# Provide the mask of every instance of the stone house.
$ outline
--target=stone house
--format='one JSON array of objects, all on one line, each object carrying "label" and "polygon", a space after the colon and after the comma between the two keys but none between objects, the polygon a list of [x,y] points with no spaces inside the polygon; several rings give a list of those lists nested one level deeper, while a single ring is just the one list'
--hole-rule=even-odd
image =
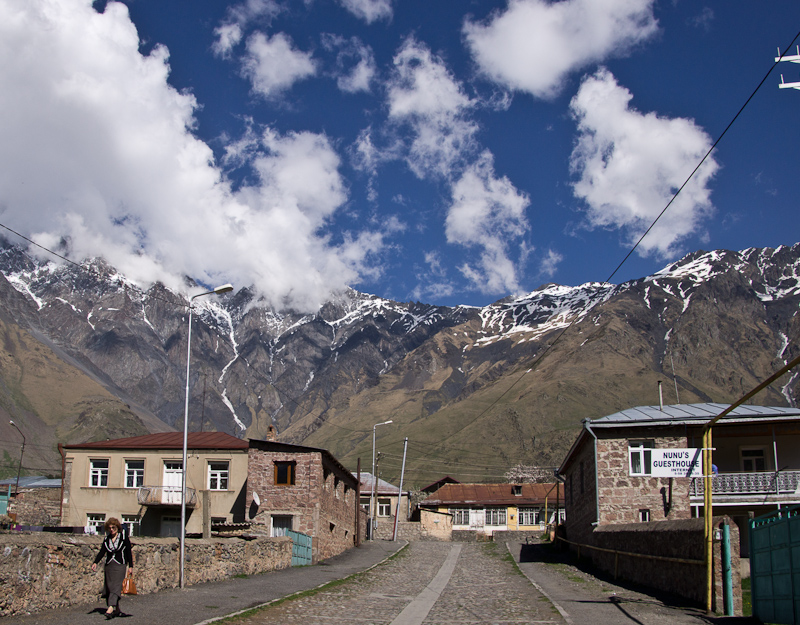
[{"label": "stone house", "polygon": [[[101,531],[106,519],[114,516],[130,526],[134,535],[159,536],[180,536],[183,432],[168,432],[141,436],[61,446],[63,460],[61,525],[82,527]],[[245,488],[248,466],[248,442],[220,432],[190,432],[188,436],[188,451],[186,481],[186,534],[209,534],[213,525],[228,525],[245,521]]]},{"label": "stone house", "polygon": [[[702,404],[636,407],[594,420],[588,420],[557,472],[565,480],[566,528],[568,540],[591,545],[596,529],[605,525],[685,519],[702,517],[704,483],[701,477],[658,477],[655,465],[667,450],[694,450],[702,448],[702,432],[705,424],[726,409],[727,404]],[[742,405],[713,425],[713,512],[731,517],[740,528],[742,556],[747,555],[747,518],[773,512],[781,507],[800,503],[800,409]]]},{"label": "stone house", "polygon": [[19,480],[19,488],[17,492],[17,478],[11,478],[0,481],[0,489],[3,493],[6,505],[5,510],[0,505],[0,514],[7,514],[17,525],[28,526],[56,526],[60,524],[60,504],[62,483],[60,479],[54,479],[41,476],[21,476]]},{"label": "stone house", "polygon": [[[399,492],[399,487],[387,482],[380,478],[375,479],[371,473],[363,471],[360,475],[360,500],[362,509],[376,522],[376,528],[375,537],[381,539],[392,539],[395,515],[399,509],[398,522],[408,521],[410,514],[410,491]],[[371,513],[370,508],[372,502],[373,486],[375,490],[374,513]]]},{"label": "stone house", "polygon": [[336,555],[357,544],[357,531],[362,537],[367,526],[366,514],[360,509],[357,478],[336,460],[327,450],[272,441],[249,440],[247,493],[246,497],[247,519],[255,530],[259,525],[271,536],[285,535],[289,530],[312,536],[312,561],[317,562]]},{"label": "stone house", "polygon": [[474,484],[446,483],[420,503],[420,521],[427,529],[435,525],[444,528],[442,514],[448,514],[452,519],[449,524],[453,532],[466,531],[490,537],[496,532],[534,532],[543,531],[548,523],[554,522],[557,514],[561,515],[563,502],[559,506],[559,496],[563,496],[563,488],[557,483],[489,484]]}]

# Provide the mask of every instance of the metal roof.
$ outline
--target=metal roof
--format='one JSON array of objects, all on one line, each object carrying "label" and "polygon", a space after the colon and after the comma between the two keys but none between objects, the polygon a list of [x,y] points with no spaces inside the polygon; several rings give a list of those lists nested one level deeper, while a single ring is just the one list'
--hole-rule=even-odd
[{"label": "metal roof", "polygon": [[[376,494],[381,495],[397,495],[399,487],[385,481],[377,477]],[[365,496],[372,492],[374,478],[370,472],[364,472],[362,471],[360,475],[360,492]],[[408,491],[403,491],[403,494],[408,494]]]},{"label": "metal roof", "polygon": [[[183,432],[167,432],[155,434],[69,445],[65,445],[63,449],[90,449],[94,450],[101,449],[105,450],[124,449],[183,449]],[[246,451],[249,447],[249,442],[221,432],[189,432],[187,438],[187,448],[192,449],[212,449],[241,450]]]},{"label": "metal roof", "polygon": [[[60,479],[49,478],[42,476],[20,476],[19,481],[19,488],[61,488],[62,484],[62,480]],[[15,487],[17,482],[16,477],[0,480],[0,486],[6,487],[10,485]]]},{"label": "metal roof", "polygon": [[[640,406],[624,410],[589,422],[591,427],[643,426],[661,424],[701,424],[712,419],[728,408],[730,404],[714,403],[700,403],[696,404],[685,404],[658,406]],[[746,405],[740,405],[723,418],[720,422],[750,422],[763,419],[796,419],[800,417],[800,409],[787,407],[777,407]]]},{"label": "metal roof", "polygon": [[505,483],[503,484],[446,484],[421,502],[419,506],[444,505],[537,505],[543,504],[550,491],[554,489],[556,483],[527,483],[521,484],[521,495],[514,495],[514,484]]}]

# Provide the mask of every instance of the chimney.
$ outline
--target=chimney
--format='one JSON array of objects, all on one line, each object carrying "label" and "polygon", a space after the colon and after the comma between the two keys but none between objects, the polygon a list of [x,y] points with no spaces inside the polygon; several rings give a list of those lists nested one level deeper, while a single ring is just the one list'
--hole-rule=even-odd
[{"label": "chimney", "polygon": [[265,437],[265,441],[270,441],[277,442],[277,431],[274,425],[269,425],[267,433]]}]

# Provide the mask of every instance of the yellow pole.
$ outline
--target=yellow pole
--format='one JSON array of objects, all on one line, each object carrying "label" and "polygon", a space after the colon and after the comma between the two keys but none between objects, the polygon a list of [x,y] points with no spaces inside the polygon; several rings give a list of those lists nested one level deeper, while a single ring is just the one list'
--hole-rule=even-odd
[{"label": "yellow pole", "polygon": [[713,497],[712,493],[713,483],[712,465],[713,461],[712,446],[712,432],[710,428],[705,431],[703,436],[704,456],[703,472],[704,476],[704,525],[705,547],[706,581],[706,608],[708,613],[712,612],[713,592]]}]

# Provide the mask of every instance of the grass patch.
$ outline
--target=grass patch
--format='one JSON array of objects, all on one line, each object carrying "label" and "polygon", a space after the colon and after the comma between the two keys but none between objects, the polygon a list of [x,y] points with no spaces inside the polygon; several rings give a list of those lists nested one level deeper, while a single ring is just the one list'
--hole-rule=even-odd
[{"label": "grass patch", "polygon": [[742,593],[742,604],[743,616],[747,617],[752,616],[752,603],[751,584],[751,580],[749,577],[741,580]]},{"label": "grass patch", "polygon": [[247,579],[249,576],[246,574],[242,573],[232,576],[236,579]]}]

